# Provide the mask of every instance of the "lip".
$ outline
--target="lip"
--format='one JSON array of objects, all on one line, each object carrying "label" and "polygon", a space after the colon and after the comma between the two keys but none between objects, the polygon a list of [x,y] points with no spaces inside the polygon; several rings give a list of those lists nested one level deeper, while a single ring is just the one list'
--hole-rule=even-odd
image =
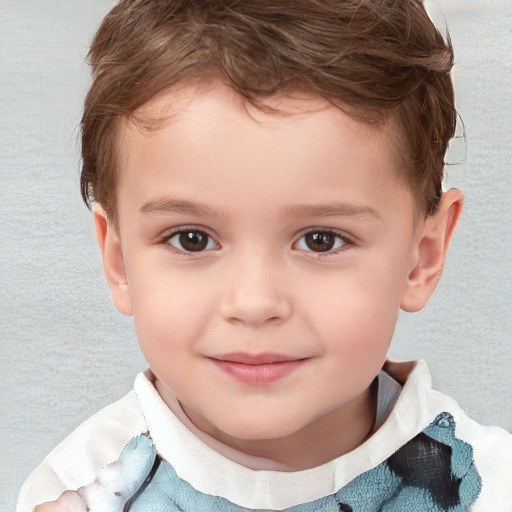
[{"label": "lip", "polygon": [[252,385],[263,385],[270,384],[285,378],[299,368],[306,360],[305,358],[299,358],[270,353],[258,354],[236,353],[217,356],[209,358],[214,364],[227,374],[241,382]]}]

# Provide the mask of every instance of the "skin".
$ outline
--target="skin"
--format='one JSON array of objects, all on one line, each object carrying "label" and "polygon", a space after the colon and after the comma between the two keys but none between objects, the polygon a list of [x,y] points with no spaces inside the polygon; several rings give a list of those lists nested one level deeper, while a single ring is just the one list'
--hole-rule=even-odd
[{"label": "skin", "polygon": [[[156,130],[150,132],[127,120],[122,129],[122,165],[118,186],[119,230],[113,230],[100,210],[95,211],[98,237],[114,303],[123,314],[133,315],[140,345],[156,377],[156,387],[164,400],[172,393],[178,397],[187,415],[199,428],[246,453],[272,458],[298,469],[310,468],[351,450],[365,439],[374,422],[374,404],[369,388],[386,357],[400,307],[410,311],[421,309],[437,284],[448,245],[462,207],[462,195],[456,190],[445,192],[438,215],[415,223],[414,198],[398,177],[396,159],[386,130],[370,129],[319,98],[272,98],[270,105],[283,109],[290,115],[268,115],[249,107],[225,85],[201,90],[189,88],[176,98],[169,91],[144,106],[138,116],[151,117],[166,111],[174,98],[172,116]],[[291,374],[268,385],[248,385],[226,374],[211,359],[239,352],[251,355],[274,353],[303,362]],[[333,251],[317,253],[305,244],[304,234],[330,232],[339,234]],[[200,231],[209,237],[205,251],[185,252],[175,231],[184,228],[192,235]]]},{"label": "skin", "polygon": [[[367,438],[375,419],[375,401],[369,387],[385,361],[399,310],[416,311],[424,306],[440,278],[446,252],[462,208],[463,197],[457,189],[444,192],[438,213],[418,222],[414,198],[399,176],[388,127],[377,129],[362,124],[316,97],[274,97],[267,103],[286,111],[288,115],[269,115],[248,106],[233,91],[219,84],[205,89],[187,88],[178,96],[171,91],[152,99],[136,115],[149,120],[165,111],[170,116],[155,130],[145,130],[141,124],[126,119],[122,126],[122,159],[117,192],[118,226],[112,226],[99,205],[95,210],[96,231],[113,302],[122,314],[133,315],[140,346],[154,374],[156,388],[165,401],[175,394],[189,418],[202,430],[229,445],[247,453],[276,460],[296,471],[313,467],[353,450]],[[266,354],[296,362],[279,378],[265,382],[265,371],[246,364],[261,381],[242,382],[222,366],[234,353],[260,360]],[[203,251],[187,251],[180,230],[197,239],[198,232],[207,241]],[[315,234],[328,240],[319,246],[310,243]]]}]

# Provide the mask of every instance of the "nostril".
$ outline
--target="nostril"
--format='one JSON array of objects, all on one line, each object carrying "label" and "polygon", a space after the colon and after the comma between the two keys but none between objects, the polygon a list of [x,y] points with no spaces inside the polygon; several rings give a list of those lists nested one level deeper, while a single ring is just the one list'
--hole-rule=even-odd
[{"label": "nostril", "polygon": [[281,322],[289,316],[291,309],[288,296],[285,292],[286,288],[276,274],[269,273],[270,264],[263,265],[260,257],[256,262],[253,255],[246,255],[247,258],[240,258],[239,267],[232,268],[225,285],[224,294],[220,300],[219,306],[221,315],[226,321],[242,323],[253,326],[270,323],[275,324]]},{"label": "nostril", "polygon": [[244,302],[238,301],[233,301],[224,304],[221,309],[221,314],[225,320],[234,323],[240,323],[254,326],[258,326],[264,324],[274,324],[282,322],[289,316],[289,308],[285,301],[280,301],[265,303]]}]

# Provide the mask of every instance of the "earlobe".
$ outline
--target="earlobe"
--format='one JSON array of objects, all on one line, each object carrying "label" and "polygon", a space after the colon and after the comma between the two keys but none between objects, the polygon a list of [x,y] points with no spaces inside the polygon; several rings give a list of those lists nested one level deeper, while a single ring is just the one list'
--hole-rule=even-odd
[{"label": "earlobe", "polygon": [[410,272],[402,296],[401,309],[410,312],[416,312],[423,308],[439,282],[443,269],[448,249],[462,211],[463,201],[463,194],[458,189],[451,189],[443,193],[438,210],[434,215],[428,217],[420,227],[418,232],[417,241],[412,255]]},{"label": "earlobe", "polygon": [[109,286],[112,300],[116,308],[122,313],[126,315],[132,315],[133,311],[128,286],[125,270],[121,243],[114,229],[109,222],[106,214],[100,205],[95,205],[93,213],[96,236],[102,257],[103,267],[106,279]]}]

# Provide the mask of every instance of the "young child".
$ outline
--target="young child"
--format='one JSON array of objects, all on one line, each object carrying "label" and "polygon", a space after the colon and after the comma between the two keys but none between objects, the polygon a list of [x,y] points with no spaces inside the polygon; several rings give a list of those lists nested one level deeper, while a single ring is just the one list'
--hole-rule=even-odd
[{"label": "young child", "polygon": [[150,369],[137,376],[132,393],[94,415],[51,452],[24,484],[16,511],[240,511],[245,510],[510,512],[512,508],[512,437],[502,429],[479,426],[451,399],[431,389],[429,372],[424,362],[394,363],[385,360],[399,310],[418,311],[424,306],[438,282],[464,200],[459,190],[442,191],[444,157],[456,120],[451,79],[452,49],[431,23],[420,0],[121,0],[102,22],[89,53],[94,76],[82,120],[82,194],[87,204],[94,202],[94,221],[113,302],[122,314],[133,315],[138,339]]}]

